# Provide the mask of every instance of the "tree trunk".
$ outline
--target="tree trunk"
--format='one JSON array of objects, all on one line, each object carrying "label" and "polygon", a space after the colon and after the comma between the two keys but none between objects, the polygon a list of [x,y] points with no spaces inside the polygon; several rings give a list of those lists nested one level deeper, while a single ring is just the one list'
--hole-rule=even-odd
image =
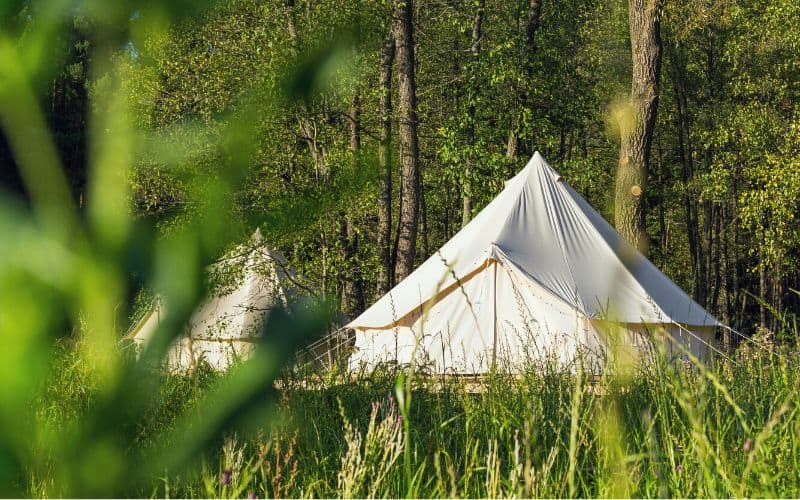
[{"label": "tree trunk", "polygon": [[712,254],[713,248],[713,206],[710,200],[704,200],[702,203],[703,212],[701,238],[700,239],[700,246],[702,253],[702,264],[701,269],[703,272],[701,278],[704,289],[704,299],[700,304],[706,308],[710,308],[712,292],[711,281],[713,262]]},{"label": "tree trunk", "polygon": [[522,84],[521,89],[517,91],[518,96],[515,100],[515,108],[507,142],[506,157],[512,159],[519,155],[520,151],[519,122],[518,115],[523,107],[529,106],[527,88],[533,75],[533,68],[532,59],[536,51],[535,34],[540,24],[542,0],[530,0],[525,30],[524,42],[525,42],[521,59],[524,61],[524,68],[526,81]]},{"label": "tree trunk", "polygon": [[[314,118],[314,114],[305,101],[301,100],[299,104],[299,112],[295,113],[299,126],[302,139],[306,144],[314,166],[317,180],[323,182],[327,182],[329,177],[329,170],[327,162],[327,152],[325,146],[318,141],[318,126]],[[296,57],[299,55],[300,39],[295,25],[296,6],[294,0],[286,0],[286,9],[287,29],[292,43],[292,52]]]},{"label": "tree trunk", "polygon": [[[772,281],[772,296],[771,305],[773,309],[772,312],[771,329],[773,332],[777,332],[780,326],[779,322],[780,318],[779,315],[782,311],[783,281],[781,277],[782,257],[779,257],[774,263],[774,267],[771,275]],[[779,314],[775,314],[776,311]]]},{"label": "tree trunk", "polygon": [[766,293],[767,295],[767,290],[766,263],[763,248],[759,247],[759,323],[760,330],[766,330],[766,309],[765,304],[767,300]]},{"label": "tree trunk", "polygon": [[381,131],[380,136],[379,161],[383,177],[380,196],[380,206],[378,226],[378,244],[381,263],[377,285],[378,296],[386,294],[394,284],[394,269],[392,255],[392,178],[391,155],[392,113],[392,70],[395,54],[395,42],[391,29],[382,46],[380,65],[380,81],[381,89],[380,112]]},{"label": "tree trunk", "polygon": [[447,208],[451,206],[451,189],[449,183],[444,189],[444,203],[443,218],[444,240],[448,242],[451,238],[450,219],[450,210]]},{"label": "tree trunk", "polygon": [[414,46],[412,16],[412,0],[395,0],[395,7],[393,23],[393,29],[396,45],[398,69],[399,119],[399,133],[401,172],[401,205],[395,273],[398,282],[408,276],[414,268],[419,217],[419,189],[420,183],[418,138],[417,127],[417,111]]},{"label": "tree trunk", "polygon": [[693,149],[690,141],[691,135],[691,127],[688,108],[686,83],[684,79],[686,72],[686,63],[679,45],[672,54],[672,75],[676,106],[676,127],[678,134],[678,154],[681,166],[682,181],[686,187],[683,200],[693,282],[693,297],[695,301],[701,304],[705,301],[704,264],[699,239],[697,205],[690,192],[690,187],[694,174],[694,169]]},{"label": "tree trunk", "polygon": [[[703,214],[700,243],[701,259],[701,282],[704,289],[704,301],[699,303],[711,311],[715,292],[712,280],[716,260],[713,254],[714,250],[713,231],[715,207],[710,199],[702,201]],[[708,44],[704,49],[706,57],[705,73],[706,79],[705,108],[709,111],[704,113],[703,128],[707,130],[714,130],[714,107],[719,93],[715,82],[716,68],[715,44],[713,35],[709,33]],[[711,172],[714,156],[714,147],[707,143],[703,148],[702,154],[705,172]]]},{"label": "tree trunk", "polygon": [[327,258],[328,254],[328,247],[326,235],[324,229],[320,233],[320,244],[321,266],[322,270],[320,292],[322,297],[327,299],[328,295],[328,262]]},{"label": "tree trunk", "polygon": [[617,173],[615,192],[615,226],[622,236],[641,251],[646,252],[644,192],[646,184],[653,133],[656,119],[659,90],[659,81],[662,49],[661,45],[658,0],[629,0],[629,18],[632,55],[632,73],[630,115],[620,120],[621,132],[620,158]]},{"label": "tree trunk", "polygon": [[[540,25],[540,21],[542,4],[542,0],[530,0],[526,25],[525,38],[525,57],[523,58],[525,70],[525,75],[526,79],[523,86],[523,106],[527,108],[532,108],[530,87],[534,76],[533,58],[537,50],[535,39],[535,35]],[[524,142],[523,140],[524,153],[526,157],[533,153],[533,138],[527,133]]]},{"label": "tree trunk", "polygon": [[658,200],[659,250],[660,267],[665,267],[667,263],[667,235],[666,212],[666,204],[664,198],[664,193],[666,189],[668,174],[667,170],[663,160],[663,152],[661,134],[657,138],[657,166],[659,193]]},{"label": "tree trunk", "polygon": [[[360,264],[357,260],[359,241],[357,232],[350,217],[344,212],[342,220],[342,255],[344,264],[349,273],[346,273],[342,289],[342,304],[345,314],[352,318],[363,312],[365,304],[363,289],[363,282]],[[358,164],[361,147],[360,122],[361,111],[360,90],[357,85],[351,101],[349,121],[350,133],[350,146],[354,164]]]},{"label": "tree trunk", "polygon": [[564,125],[560,123],[559,128],[559,146],[557,160],[559,166],[563,172],[566,152],[566,133]]},{"label": "tree trunk", "polygon": [[424,185],[421,181],[420,188],[420,194],[419,198],[420,202],[420,221],[419,230],[422,241],[421,242],[421,249],[422,251],[421,260],[425,260],[430,256],[429,237],[428,215],[427,210]]},{"label": "tree trunk", "polygon": [[[744,304],[741,288],[740,277],[744,275],[744,260],[736,257],[741,246],[738,228],[738,224],[732,221],[728,226],[731,232],[731,241],[732,249],[731,253],[732,286],[731,326],[740,330],[743,322],[743,315],[737,312],[740,301]],[[731,205],[731,219],[735,219],[738,209],[737,201],[739,197],[738,168],[736,165],[740,162],[737,161],[734,167],[732,178],[732,192],[729,198]]]},{"label": "tree trunk", "polygon": [[[721,288],[724,290],[724,300],[721,306],[722,323],[731,326],[731,299],[732,295],[731,290],[730,281],[732,273],[731,264],[731,248],[730,233],[731,221],[729,215],[729,205],[723,204],[721,207],[721,216],[723,228],[721,254],[721,259],[723,267]],[[726,329],[723,332],[723,345],[728,353],[732,347],[730,335],[730,331]]]},{"label": "tree trunk", "polygon": [[536,53],[535,34],[539,27],[541,14],[542,0],[530,0],[528,15],[526,26],[525,43],[526,57],[524,58],[526,71],[526,76],[529,78],[528,85],[533,75],[533,71],[532,56]]},{"label": "tree trunk", "polygon": [[[472,187],[471,178],[473,166],[473,158],[475,142],[475,104],[479,87],[476,81],[476,77],[477,67],[472,67],[470,77],[470,92],[467,110],[466,138],[469,149],[466,161],[465,175],[463,185],[462,226],[465,226],[471,218],[472,210]],[[478,0],[473,22],[471,52],[473,64],[477,64],[480,54],[482,34],[482,25],[485,6],[485,0]]]},{"label": "tree trunk", "polygon": [[[517,119],[512,117],[512,122],[510,127],[506,150],[506,158],[511,159],[516,158],[519,153],[519,138],[517,132]],[[516,112],[519,112],[518,108]]]},{"label": "tree trunk", "polygon": [[[588,157],[587,138],[587,131],[582,128],[580,136],[581,158],[583,165],[587,164]],[[588,202],[590,199],[590,193],[589,184],[587,181],[584,186],[584,197]]]},{"label": "tree trunk", "polygon": [[721,206],[714,206],[713,215],[713,234],[712,243],[713,247],[712,251],[713,273],[713,287],[709,304],[711,314],[717,314],[720,309],[719,300],[722,284],[721,271],[722,253],[721,233],[722,229],[721,222]]}]

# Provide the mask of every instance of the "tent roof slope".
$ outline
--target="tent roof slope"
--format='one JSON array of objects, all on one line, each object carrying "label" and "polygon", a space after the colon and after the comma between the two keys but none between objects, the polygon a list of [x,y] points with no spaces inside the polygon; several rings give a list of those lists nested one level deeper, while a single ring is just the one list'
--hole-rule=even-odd
[{"label": "tent roof slope", "polygon": [[347,327],[361,329],[390,327],[413,310],[421,307],[442,290],[456,283],[482,265],[491,255],[492,245],[503,226],[505,219],[513,210],[525,181],[527,168],[509,181],[501,193],[493,200],[465,226],[406,278],[354,320]]},{"label": "tent roof slope", "polygon": [[[232,271],[240,273],[229,283],[205,297],[197,306],[189,321],[191,337],[204,339],[219,336],[210,332],[221,327],[229,327],[238,332],[246,330],[253,322],[253,318],[260,317],[262,313],[272,305],[279,302],[285,306],[297,295],[297,279],[284,256],[266,244],[258,228],[247,243],[240,244],[218,260],[207,266],[205,270],[207,276],[213,276],[219,273],[225,275]],[[161,301],[161,296],[157,294],[154,303],[131,328],[123,338],[145,340],[154,333],[160,320],[159,316],[166,313],[166,307]],[[231,338],[241,339],[246,336],[238,333]]]},{"label": "tent roof slope", "polygon": [[537,152],[522,171],[509,181],[501,193],[447,243],[403,281],[347,326],[358,329],[387,328],[416,308],[420,308],[442,289],[450,286],[498,254],[509,260],[530,278],[590,318],[603,318],[626,323],[678,323],[694,326],[720,325],[717,320],[692,299],[617,233]]}]

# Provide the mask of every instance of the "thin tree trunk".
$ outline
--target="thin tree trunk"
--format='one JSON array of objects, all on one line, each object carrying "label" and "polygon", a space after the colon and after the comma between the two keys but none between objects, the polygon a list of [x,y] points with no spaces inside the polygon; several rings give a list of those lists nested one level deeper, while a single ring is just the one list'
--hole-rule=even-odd
[{"label": "thin tree trunk", "polygon": [[683,76],[686,72],[686,64],[680,47],[676,47],[672,57],[672,74],[676,105],[676,126],[678,133],[678,151],[681,167],[682,181],[686,187],[683,198],[687,233],[693,282],[693,299],[701,304],[705,301],[704,264],[701,252],[699,238],[697,208],[689,190],[694,174],[693,150],[690,141],[691,128],[688,109],[686,84]]},{"label": "thin tree trunk", "polygon": [[[702,236],[700,240],[702,283],[704,290],[704,302],[699,302],[707,308],[712,309],[715,291],[712,285],[712,277],[715,271],[716,260],[714,256],[714,247],[713,232],[715,208],[710,200],[703,200]],[[704,128],[712,131],[714,127],[713,113],[719,92],[715,81],[716,67],[715,47],[713,34],[709,34],[708,44],[705,48],[706,62],[705,70],[706,86],[705,105],[709,112],[705,113]],[[704,167],[706,172],[711,172],[714,154],[713,146],[707,144],[703,150]]]},{"label": "thin tree trunk", "polygon": [[451,237],[450,228],[450,210],[449,210],[451,199],[450,193],[450,189],[449,185],[444,188],[444,205],[443,216],[444,220],[443,221],[444,237],[445,241],[449,241]]},{"label": "thin tree trunk", "polygon": [[393,30],[396,44],[398,68],[399,120],[399,132],[401,171],[401,205],[395,273],[398,282],[408,276],[414,268],[419,217],[419,191],[420,187],[419,152],[417,126],[417,110],[414,45],[412,17],[412,0],[395,0],[395,7],[393,23]]},{"label": "thin tree trunk", "polygon": [[[724,293],[723,297],[724,299],[721,305],[721,310],[722,322],[729,326],[731,321],[730,315],[731,311],[731,292],[730,281],[731,277],[730,252],[731,245],[730,242],[730,228],[729,207],[726,203],[720,206],[721,214],[722,228],[721,241],[722,239],[721,253],[721,259],[722,267],[721,278],[722,276],[721,288]],[[726,348],[730,348],[730,340],[728,337],[729,333],[726,329],[725,333],[724,344]]]},{"label": "thin tree trunk", "polygon": [[[477,98],[478,88],[476,74],[478,68],[472,67],[470,77],[470,94],[468,98],[466,136],[469,151],[467,157],[463,186],[464,190],[462,202],[462,226],[466,225],[472,217],[472,186],[471,179],[473,167],[473,158],[475,142],[475,103]],[[482,34],[482,26],[485,4],[485,0],[478,0],[473,22],[471,52],[473,65],[477,64],[480,55]]]},{"label": "thin tree trunk", "polygon": [[[329,173],[326,156],[327,156],[325,147],[317,141],[317,125],[312,113],[305,101],[301,100],[298,111],[294,113],[300,129],[301,137],[306,144],[314,167],[317,180],[321,182],[329,182]],[[300,40],[295,23],[296,7],[295,0],[286,0],[285,10],[288,33],[292,43],[291,49],[295,57],[299,55]],[[329,292],[328,259],[329,245],[324,229],[320,234],[320,248],[322,272],[321,281],[321,293],[323,297],[327,297]],[[331,293],[332,298],[337,296]]]},{"label": "thin tree trunk", "polygon": [[328,251],[327,238],[323,229],[320,234],[320,250],[322,271],[320,292],[322,297],[327,298],[328,296],[328,265],[327,261]]},{"label": "thin tree trunk", "polygon": [[[741,329],[742,321],[742,315],[736,312],[741,295],[740,276],[744,275],[743,268],[743,260],[736,257],[740,248],[739,241],[739,233],[737,224],[730,223],[731,232],[732,248],[731,254],[732,282],[732,290],[731,322],[733,327]],[[732,220],[738,212],[738,207],[737,202],[739,194],[738,183],[738,169],[735,163],[732,179],[731,214]]]},{"label": "thin tree trunk", "polygon": [[[315,170],[315,174],[318,181],[327,182],[329,175],[329,169],[327,163],[327,152],[325,146],[318,141],[318,128],[312,112],[304,100],[299,103],[299,112],[295,113],[303,140],[307,145]],[[300,39],[296,28],[295,21],[296,8],[295,0],[286,0],[286,9],[287,29],[292,42],[292,51],[296,57],[299,53]]]},{"label": "thin tree trunk", "polygon": [[[393,276],[393,285],[398,283],[400,280],[397,275],[396,268],[398,257],[398,251],[401,228],[400,217],[398,214],[398,219],[393,236],[393,240],[390,258],[391,258],[391,264]],[[403,197],[404,188],[402,180],[402,172],[401,175],[401,181],[398,187],[398,206],[397,210],[399,214],[403,214],[403,207],[404,195]]]},{"label": "thin tree trunk", "polygon": [[[345,278],[342,293],[343,293],[342,302],[344,312],[352,318],[364,311],[365,301],[363,290],[363,282],[360,265],[356,260],[359,243],[358,235],[351,217],[343,213],[342,242],[343,263],[350,273]],[[349,126],[350,130],[350,147],[353,158],[354,166],[358,163],[361,149],[360,119],[361,113],[360,90],[357,85],[353,95],[350,106]]]},{"label": "thin tree trunk", "polygon": [[575,129],[571,127],[569,134],[569,139],[567,143],[565,161],[565,165],[571,165],[573,160],[573,154],[575,143]]},{"label": "thin tree trunk", "polygon": [[536,51],[535,35],[539,27],[541,14],[542,0],[530,0],[526,26],[525,41],[526,56],[523,60],[525,61],[526,75],[529,79],[533,77],[533,62],[532,57]]},{"label": "thin tree trunk", "polygon": [[566,151],[566,134],[565,129],[563,123],[559,127],[559,147],[557,159],[559,165],[563,170]]},{"label": "thin tree trunk", "polygon": [[715,206],[713,212],[713,258],[713,283],[712,298],[709,305],[712,313],[716,313],[720,310],[719,301],[720,293],[722,285],[721,270],[722,257],[721,242],[721,206]]},{"label": "thin tree trunk", "polygon": [[[512,122],[510,127],[506,150],[506,158],[511,159],[516,158],[519,153],[519,138],[517,132],[517,121],[516,117],[512,118]],[[518,106],[514,106],[516,107],[518,113]]]},{"label": "thin tree trunk", "polygon": [[542,0],[530,0],[525,28],[524,45],[522,56],[524,63],[524,68],[526,81],[518,91],[515,100],[515,108],[514,115],[512,119],[507,142],[506,157],[512,159],[518,156],[520,152],[519,121],[519,114],[522,108],[530,105],[529,101],[529,95],[527,88],[533,76],[533,57],[536,52],[535,34],[539,27],[541,14]]},{"label": "thin tree trunk", "polygon": [[379,162],[383,177],[380,196],[380,203],[378,227],[378,244],[381,263],[377,285],[378,296],[386,294],[394,284],[394,268],[392,256],[392,183],[391,150],[392,118],[392,69],[395,56],[395,42],[391,30],[384,41],[381,53],[380,68],[380,81],[381,89],[380,112],[381,131],[380,135]]},{"label": "thin tree trunk", "polygon": [[659,240],[659,254],[662,268],[666,263],[667,247],[666,211],[664,196],[667,181],[666,168],[663,159],[663,151],[661,137],[661,133],[657,138],[657,166],[659,190],[658,205]]},{"label": "thin tree trunk", "polygon": [[[588,156],[587,137],[586,139],[587,131],[584,129],[582,129],[581,138],[581,158],[584,166],[586,165],[588,160]],[[591,197],[590,188],[590,184],[586,181],[584,188],[584,197],[589,201]]]},{"label": "thin tree trunk", "polygon": [[629,18],[632,55],[632,73],[630,115],[620,120],[621,134],[620,157],[615,190],[615,226],[622,236],[641,251],[646,253],[646,243],[644,193],[648,172],[653,133],[656,119],[659,91],[659,81],[662,49],[661,45],[658,0],[629,0]]},{"label": "thin tree trunk", "polygon": [[782,295],[783,291],[781,275],[782,259],[780,256],[774,264],[774,266],[771,277],[772,283],[772,291],[771,304],[773,311],[771,322],[771,329],[773,332],[777,332],[779,327],[779,317],[776,313],[780,314],[782,309]]},{"label": "thin tree trunk", "polygon": [[[533,58],[537,51],[537,46],[535,40],[535,35],[538,30],[540,23],[542,4],[542,0],[530,0],[527,19],[525,37],[525,56],[523,59],[525,66],[525,72],[526,80],[524,84],[523,99],[523,105],[528,108],[532,107],[530,87],[533,81],[534,73]],[[527,133],[523,145],[525,146],[524,153],[526,157],[533,153],[533,138]]]},{"label": "thin tree trunk", "polygon": [[419,198],[420,202],[420,233],[422,240],[422,251],[421,260],[426,260],[429,256],[429,235],[428,216],[426,203],[425,190],[424,184],[421,181],[420,188],[420,194]]},{"label": "thin tree trunk", "polygon": [[766,304],[767,283],[765,259],[763,248],[759,246],[759,325],[761,330],[766,329],[766,311],[765,302]]},{"label": "thin tree trunk", "polygon": [[704,296],[704,301],[700,303],[706,308],[710,308],[712,295],[711,284],[711,280],[713,264],[712,254],[713,248],[713,206],[710,200],[706,200],[702,202],[703,213],[702,224],[702,229],[700,241],[700,246],[702,253],[702,264],[701,269],[703,272],[701,279],[705,291]]}]

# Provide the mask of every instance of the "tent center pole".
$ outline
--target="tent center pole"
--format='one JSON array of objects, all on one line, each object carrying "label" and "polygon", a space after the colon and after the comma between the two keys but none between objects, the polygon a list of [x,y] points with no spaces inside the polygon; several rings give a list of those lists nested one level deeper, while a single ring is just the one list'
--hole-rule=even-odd
[{"label": "tent center pole", "polygon": [[496,364],[497,352],[497,260],[492,260],[493,268],[493,338],[492,369],[494,369]]}]

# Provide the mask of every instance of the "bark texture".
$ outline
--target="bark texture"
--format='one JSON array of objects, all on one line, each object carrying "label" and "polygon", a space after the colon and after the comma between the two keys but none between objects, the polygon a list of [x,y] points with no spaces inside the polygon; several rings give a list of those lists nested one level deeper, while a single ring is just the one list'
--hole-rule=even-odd
[{"label": "bark texture", "polygon": [[381,125],[379,155],[379,162],[383,177],[380,195],[380,203],[378,225],[378,244],[381,263],[377,284],[377,292],[380,297],[389,291],[394,284],[394,269],[392,255],[392,168],[391,155],[392,113],[392,72],[395,55],[395,43],[391,28],[389,33],[383,43],[380,62],[380,121]]},{"label": "bark texture", "polygon": [[415,71],[415,63],[412,14],[413,10],[412,0],[395,0],[393,30],[396,46],[398,77],[398,100],[401,188],[401,196],[396,265],[395,272],[397,282],[401,281],[411,273],[414,267],[419,218],[420,199],[419,195],[420,185],[417,107]]},{"label": "bark texture", "polygon": [[533,74],[533,69],[531,57],[536,51],[535,35],[539,27],[541,14],[542,0],[530,0],[528,15],[526,26],[525,42],[526,54],[528,57],[525,58],[526,70],[526,75],[530,78]]},{"label": "bark texture", "polygon": [[654,126],[656,121],[659,92],[659,82],[662,53],[659,16],[660,0],[629,0],[629,21],[632,56],[632,77],[629,115],[620,119],[621,133],[620,159],[616,177],[615,200],[615,226],[622,236],[641,251],[646,253],[645,213],[644,196],[647,179]]},{"label": "bark texture", "polygon": [[[343,260],[348,271],[343,281],[341,304],[345,313],[349,317],[353,318],[360,314],[365,309],[365,299],[363,291],[363,279],[360,266],[357,258],[359,247],[359,235],[351,217],[344,213],[342,217],[341,239]],[[352,98],[350,106],[349,126],[350,132],[349,142],[354,164],[358,163],[361,150],[361,110],[360,89],[357,85]]]},{"label": "bark texture", "polygon": [[[540,21],[542,5],[542,0],[530,0],[525,27],[524,44],[522,51],[522,60],[524,64],[526,81],[522,83],[521,87],[517,92],[517,98],[514,104],[515,110],[508,136],[506,151],[506,157],[512,159],[518,156],[521,149],[520,144],[519,127],[520,129],[519,115],[522,107],[530,105],[527,86],[530,85],[530,80],[533,75],[533,57],[536,51],[535,35],[540,25]],[[526,153],[533,153],[526,150]]]},{"label": "bark texture", "polygon": [[[320,182],[327,182],[329,177],[329,167],[327,163],[327,149],[324,143],[319,140],[318,134],[319,128],[315,118],[315,114],[310,108],[307,102],[301,101],[295,114],[299,127],[300,137],[306,144],[315,169],[315,175]],[[287,21],[287,30],[292,41],[292,51],[295,56],[299,56],[300,40],[295,21],[296,7],[294,0],[287,0],[285,13]]]},{"label": "bark texture", "polygon": [[[475,124],[475,118],[476,108],[475,103],[477,99],[478,87],[476,80],[477,67],[473,67],[471,71],[470,94],[467,109],[466,140],[470,150],[467,157],[463,187],[462,226],[464,226],[470,221],[472,213],[472,186],[471,179],[473,167],[473,157],[476,137]],[[477,64],[480,55],[482,34],[482,26],[485,8],[485,0],[478,0],[474,17],[470,50],[473,64]]]}]

